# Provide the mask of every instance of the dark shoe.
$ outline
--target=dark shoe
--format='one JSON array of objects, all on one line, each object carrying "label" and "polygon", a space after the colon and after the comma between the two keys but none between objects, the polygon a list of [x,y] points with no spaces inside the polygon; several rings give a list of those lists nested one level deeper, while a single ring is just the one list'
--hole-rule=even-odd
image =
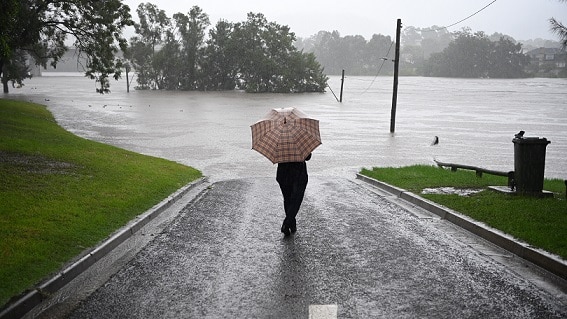
[{"label": "dark shoe", "polygon": [[291,232],[291,233],[295,233],[297,231],[295,219],[290,225],[289,227]]},{"label": "dark shoe", "polygon": [[290,228],[284,220],[284,224],[283,222],[281,229],[281,232],[284,233],[285,236],[289,236],[290,234]]}]

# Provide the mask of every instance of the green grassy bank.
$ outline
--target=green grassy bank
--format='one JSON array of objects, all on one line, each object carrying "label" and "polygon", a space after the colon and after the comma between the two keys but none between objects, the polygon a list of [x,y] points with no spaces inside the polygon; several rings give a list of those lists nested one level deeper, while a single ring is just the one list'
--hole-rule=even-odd
[{"label": "green grassy bank", "polygon": [[[544,180],[544,189],[555,193],[553,198],[535,198],[502,194],[488,189],[487,186],[507,186],[507,178],[485,174],[480,178],[472,171],[460,170],[455,172],[432,166],[417,165],[408,167],[394,168],[384,168],[362,169],[361,174],[365,175],[412,192],[439,204],[443,205],[513,236],[536,247],[558,255],[567,260],[567,201],[565,197],[565,185],[563,180]],[[461,196],[454,194],[422,194],[424,188],[453,187],[459,189],[476,189],[482,191],[466,196]]]},{"label": "green grassy bank", "polygon": [[12,297],[16,296],[59,269],[87,248],[95,245],[136,216],[150,208],[184,185],[201,177],[201,173],[193,168],[162,159],[146,156],[81,138],[66,131],[57,124],[51,114],[44,106],[23,102],[0,99],[0,305],[4,305]]}]

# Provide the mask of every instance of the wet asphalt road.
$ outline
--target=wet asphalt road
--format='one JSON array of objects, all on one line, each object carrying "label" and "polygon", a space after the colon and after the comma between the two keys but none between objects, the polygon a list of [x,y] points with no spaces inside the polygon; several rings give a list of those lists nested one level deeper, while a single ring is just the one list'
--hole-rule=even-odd
[{"label": "wet asphalt road", "polygon": [[284,216],[279,188],[273,178],[240,179],[216,182],[191,201],[172,222],[129,262],[74,310],[69,318],[309,318],[309,305],[336,305],[339,318],[566,318],[567,312],[564,295],[555,295],[535,285],[509,267],[488,256],[478,247],[488,245],[479,239],[433,216],[399,206],[387,194],[377,193],[357,181],[339,178],[310,177],[305,200],[299,213],[297,234],[285,238],[279,229]]}]

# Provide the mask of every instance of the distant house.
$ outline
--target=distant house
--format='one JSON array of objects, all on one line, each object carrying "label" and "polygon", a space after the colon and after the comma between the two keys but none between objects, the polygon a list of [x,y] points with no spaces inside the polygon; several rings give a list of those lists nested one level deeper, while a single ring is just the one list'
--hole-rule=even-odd
[{"label": "distant house", "polygon": [[527,52],[527,54],[530,58],[530,65],[527,71],[535,76],[548,77],[567,77],[567,52],[558,48],[545,48],[541,47]]}]

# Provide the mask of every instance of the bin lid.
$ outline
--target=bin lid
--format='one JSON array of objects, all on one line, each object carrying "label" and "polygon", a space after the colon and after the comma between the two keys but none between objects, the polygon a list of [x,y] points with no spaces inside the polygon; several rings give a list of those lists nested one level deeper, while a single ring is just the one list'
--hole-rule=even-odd
[{"label": "bin lid", "polygon": [[514,142],[512,143],[525,144],[543,144],[547,145],[551,143],[551,141],[549,141],[545,138],[535,137],[517,137],[512,140]]}]

